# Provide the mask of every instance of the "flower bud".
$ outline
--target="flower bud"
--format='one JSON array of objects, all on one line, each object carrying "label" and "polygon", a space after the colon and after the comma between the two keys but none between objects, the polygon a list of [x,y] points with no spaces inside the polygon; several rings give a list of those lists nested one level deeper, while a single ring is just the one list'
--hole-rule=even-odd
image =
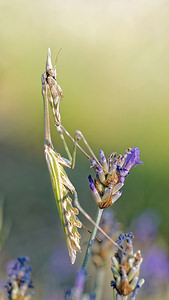
[{"label": "flower bud", "polygon": [[103,151],[101,149],[99,155],[100,156],[100,160],[103,167],[103,169],[106,175],[108,172],[108,164]]}]

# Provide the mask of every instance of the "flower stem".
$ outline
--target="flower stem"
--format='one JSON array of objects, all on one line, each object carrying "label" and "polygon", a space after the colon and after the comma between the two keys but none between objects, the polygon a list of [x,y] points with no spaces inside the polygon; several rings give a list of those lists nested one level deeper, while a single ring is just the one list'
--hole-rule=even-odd
[{"label": "flower stem", "polygon": [[101,300],[103,295],[104,278],[105,276],[105,269],[106,268],[102,267],[97,269],[96,278],[95,288],[96,300]]},{"label": "flower stem", "polygon": [[116,300],[116,291],[117,290],[113,289],[113,300]]},{"label": "flower stem", "polygon": [[[90,256],[93,244],[94,241],[96,236],[97,230],[98,229],[94,226],[92,231],[90,237],[86,251],[84,259],[82,266],[85,270],[87,268],[87,264]],[[103,209],[99,209],[98,207],[96,218],[96,225],[99,225],[103,211]]]}]

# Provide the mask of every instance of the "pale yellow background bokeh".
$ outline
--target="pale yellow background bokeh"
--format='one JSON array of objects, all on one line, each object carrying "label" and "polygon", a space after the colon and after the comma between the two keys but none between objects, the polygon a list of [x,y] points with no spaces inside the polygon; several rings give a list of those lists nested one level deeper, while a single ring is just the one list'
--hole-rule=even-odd
[{"label": "pale yellow background bokeh", "polygon": [[[47,170],[43,157],[43,107],[41,93],[41,75],[45,70],[45,63],[48,47],[51,48],[53,63],[58,52],[62,48],[57,61],[57,80],[63,91],[64,96],[61,105],[62,123],[73,136],[75,129],[80,129],[84,134],[97,155],[101,148],[105,151],[106,156],[115,151],[122,154],[129,147],[139,146],[141,153],[141,158],[144,162],[144,167],[138,166],[127,179],[123,197],[116,205],[120,220],[127,224],[134,212],[147,207],[155,208],[160,213],[162,220],[161,231],[168,242],[169,231],[167,226],[169,205],[168,196],[169,141],[168,137],[169,125],[169,1],[159,0],[66,1],[0,0],[0,143],[2,151],[1,156],[1,192],[7,195],[8,211],[10,217],[15,206],[13,201],[17,201],[23,196],[36,207],[36,200],[42,196],[38,192],[42,185],[40,176],[41,171],[34,176],[40,165],[44,164],[43,173],[48,178]],[[89,171],[85,171],[86,186],[84,188],[82,176],[84,171],[79,167],[82,159],[82,167],[87,161],[78,152],[78,169],[79,190],[83,188],[88,190],[87,183],[87,175]],[[29,171],[34,185],[29,186],[29,179],[22,185],[22,181]],[[55,139],[56,150],[63,151],[58,135]],[[11,255],[18,255],[16,246],[11,250],[5,259],[9,259]],[[51,191],[49,202],[53,200],[53,207],[51,211],[58,216],[54,206],[54,199]],[[36,251],[30,250],[32,257],[36,262]],[[25,163],[24,173],[17,166]],[[17,226],[11,235],[15,244],[14,236],[17,232]],[[29,196],[24,194],[25,188],[31,191]],[[7,153],[14,153],[10,161]],[[37,165],[29,170],[29,163]],[[80,200],[85,203],[85,193]],[[17,172],[10,176],[12,168]],[[52,127],[52,135],[57,131]],[[49,180],[47,189],[51,189]],[[28,210],[29,217],[31,223],[31,214]],[[77,180],[74,174],[73,183]],[[18,192],[21,187],[22,192]]]}]

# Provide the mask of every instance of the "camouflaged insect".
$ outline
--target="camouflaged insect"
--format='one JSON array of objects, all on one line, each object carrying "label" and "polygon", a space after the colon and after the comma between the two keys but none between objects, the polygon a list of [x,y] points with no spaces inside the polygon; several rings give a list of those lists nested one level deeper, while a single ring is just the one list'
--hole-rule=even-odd
[{"label": "camouflaged insect", "polygon": [[60,154],[55,151],[53,147],[50,135],[49,115],[48,106],[48,100],[51,105],[54,118],[56,126],[60,126],[60,103],[62,95],[62,91],[56,81],[56,68],[52,68],[50,50],[49,48],[47,57],[46,68],[46,72],[42,76],[42,92],[44,101],[45,135],[44,149],[46,161],[48,166],[55,198],[62,225],[64,232],[69,253],[72,265],[75,261],[76,257],[76,251],[81,251],[80,242],[80,235],[77,229],[83,226],[76,216],[78,213],[78,209],[72,206],[72,200],[68,194],[70,193],[75,195],[77,195],[74,187],[68,178],[66,173],[63,167],[71,168],[71,163],[69,160],[62,158]]}]

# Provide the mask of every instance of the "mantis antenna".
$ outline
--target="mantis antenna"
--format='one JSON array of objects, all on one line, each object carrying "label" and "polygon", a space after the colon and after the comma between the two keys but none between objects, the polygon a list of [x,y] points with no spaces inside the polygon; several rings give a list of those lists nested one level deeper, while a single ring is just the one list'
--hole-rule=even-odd
[{"label": "mantis antenna", "polygon": [[62,50],[62,48],[60,48],[56,56],[54,68],[56,68],[56,66],[58,58],[59,55]]}]

